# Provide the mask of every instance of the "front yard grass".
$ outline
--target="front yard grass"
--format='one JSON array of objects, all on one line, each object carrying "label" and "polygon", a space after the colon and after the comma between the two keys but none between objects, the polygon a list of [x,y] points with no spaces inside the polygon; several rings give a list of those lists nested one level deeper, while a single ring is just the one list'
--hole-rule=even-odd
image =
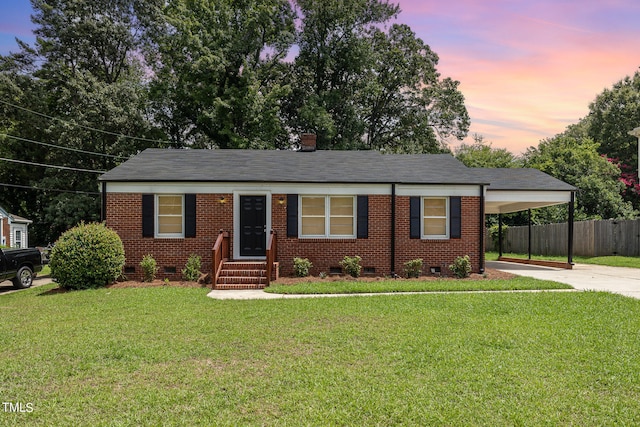
[{"label": "front yard grass", "polygon": [[464,280],[454,279],[420,280],[401,280],[359,281],[351,280],[335,281],[321,280],[310,282],[304,282],[294,285],[273,283],[264,292],[279,294],[321,294],[374,293],[405,292],[434,292],[483,291],[528,290],[573,289],[570,285],[549,281],[545,281],[524,277],[517,277],[512,279],[484,280]]},{"label": "front yard grass", "polygon": [[[603,256],[593,257],[573,256],[573,262],[578,263],[591,264],[609,266],[619,267],[640,268],[640,257],[618,256]],[[532,255],[532,259],[539,260],[544,260],[566,262],[568,257],[564,256],[542,255]],[[528,256],[527,254],[507,253],[503,253],[503,257],[518,258],[526,259]],[[486,260],[493,261],[498,259],[498,252],[486,252],[485,255]]]},{"label": "front yard grass", "polygon": [[207,289],[170,287],[107,289],[47,294],[54,286],[49,285],[0,296],[0,313],[6,324],[0,331],[0,394],[3,402],[32,403],[33,412],[0,412],[0,425],[485,425],[638,425],[640,421],[640,356],[636,334],[640,327],[640,301],[612,294],[591,292],[569,293],[430,294],[285,300],[222,301],[205,298]]}]

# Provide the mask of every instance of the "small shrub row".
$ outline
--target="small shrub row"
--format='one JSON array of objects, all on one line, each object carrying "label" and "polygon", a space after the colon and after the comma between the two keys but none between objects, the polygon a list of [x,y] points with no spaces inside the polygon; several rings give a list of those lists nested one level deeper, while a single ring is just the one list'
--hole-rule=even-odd
[{"label": "small shrub row", "polygon": [[[191,254],[186,263],[185,268],[181,270],[183,279],[187,281],[198,281],[201,274],[201,257],[195,254]],[[151,254],[145,255],[140,263],[143,273],[143,280],[146,282],[151,282],[155,280],[158,269],[156,261]],[[169,279],[165,279],[166,282]]]}]

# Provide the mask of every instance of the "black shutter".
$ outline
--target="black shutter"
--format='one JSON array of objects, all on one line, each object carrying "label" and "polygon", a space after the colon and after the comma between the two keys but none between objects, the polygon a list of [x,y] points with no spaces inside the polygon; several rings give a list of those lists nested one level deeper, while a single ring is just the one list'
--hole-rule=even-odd
[{"label": "black shutter", "polygon": [[368,238],[368,195],[361,195],[357,197],[357,238],[364,239]]},{"label": "black shutter", "polygon": [[287,237],[298,237],[298,194],[287,194]]},{"label": "black shutter", "polygon": [[142,194],[142,237],[154,237],[154,200],[155,196],[152,194]]},{"label": "black shutter", "polygon": [[450,238],[458,239],[461,238],[461,197],[450,197]]},{"label": "black shutter", "polygon": [[421,197],[410,197],[410,239],[419,239],[421,236],[421,227],[420,225],[421,221],[420,214],[421,208],[420,210]]},{"label": "black shutter", "polygon": [[196,237],[196,194],[185,194],[184,198],[185,206],[185,237],[189,238]]}]

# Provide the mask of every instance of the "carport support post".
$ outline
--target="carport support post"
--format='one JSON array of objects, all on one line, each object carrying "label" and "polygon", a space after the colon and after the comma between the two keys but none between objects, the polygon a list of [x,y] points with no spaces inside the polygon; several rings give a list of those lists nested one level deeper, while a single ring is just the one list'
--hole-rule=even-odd
[{"label": "carport support post", "polygon": [[528,209],[528,259],[531,260],[532,246],[531,240],[532,230],[531,211],[531,209]]},{"label": "carport support post", "polygon": [[575,196],[575,192],[571,191],[570,201],[568,207],[568,264],[573,266],[573,246],[574,224],[574,214]]},{"label": "carport support post", "polygon": [[498,213],[498,247],[499,257],[502,257],[503,252],[502,243],[502,214]]}]

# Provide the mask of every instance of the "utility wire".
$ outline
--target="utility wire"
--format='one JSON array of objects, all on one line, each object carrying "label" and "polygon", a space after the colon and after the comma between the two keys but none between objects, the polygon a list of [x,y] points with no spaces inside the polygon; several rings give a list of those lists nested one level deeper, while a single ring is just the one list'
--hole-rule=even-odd
[{"label": "utility wire", "polygon": [[56,145],[19,137],[4,133],[0,133],[0,136],[2,136],[21,141],[28,142],[45,146],[71,151],[87,154],[112,158],[123,159],[128,158],[124,156],[106,154],[94,152],[78,149]]},{"label": "utility wire", "polygon": [[44,191],[60,192],[67,193],[83,194],[92,195],[99,195],[102,193],[96,192],[92,192],[72,190],[68,190],[48,188],[44,188],[29,186],[13,184],[1,183],[0,182],[0,186],[9,187],[19,188],[24,189],[28,189]]},{"label": "utility wire", "polygon": [[0,160],[10,162],[31,165],[36,166],[53,168],[67,170],[82,172],[96,173],[99,174],[105,173],[105,171],[92,170],[86,169],[75,168],[62,166],[51,165],[24,161],[14,159],[2,158],[0,156]]},{"label": "utility wire", "polygon": [[164,141],[132,136],[108,131],[92,127],[70,122],[56,117],[51,116],[32,110],[20,106],[0,99],[0,103],[43,117],[55,120],[74,126],[110,135],[143,141],[150,142],[165,144],[170,144],[170,141]]}]

